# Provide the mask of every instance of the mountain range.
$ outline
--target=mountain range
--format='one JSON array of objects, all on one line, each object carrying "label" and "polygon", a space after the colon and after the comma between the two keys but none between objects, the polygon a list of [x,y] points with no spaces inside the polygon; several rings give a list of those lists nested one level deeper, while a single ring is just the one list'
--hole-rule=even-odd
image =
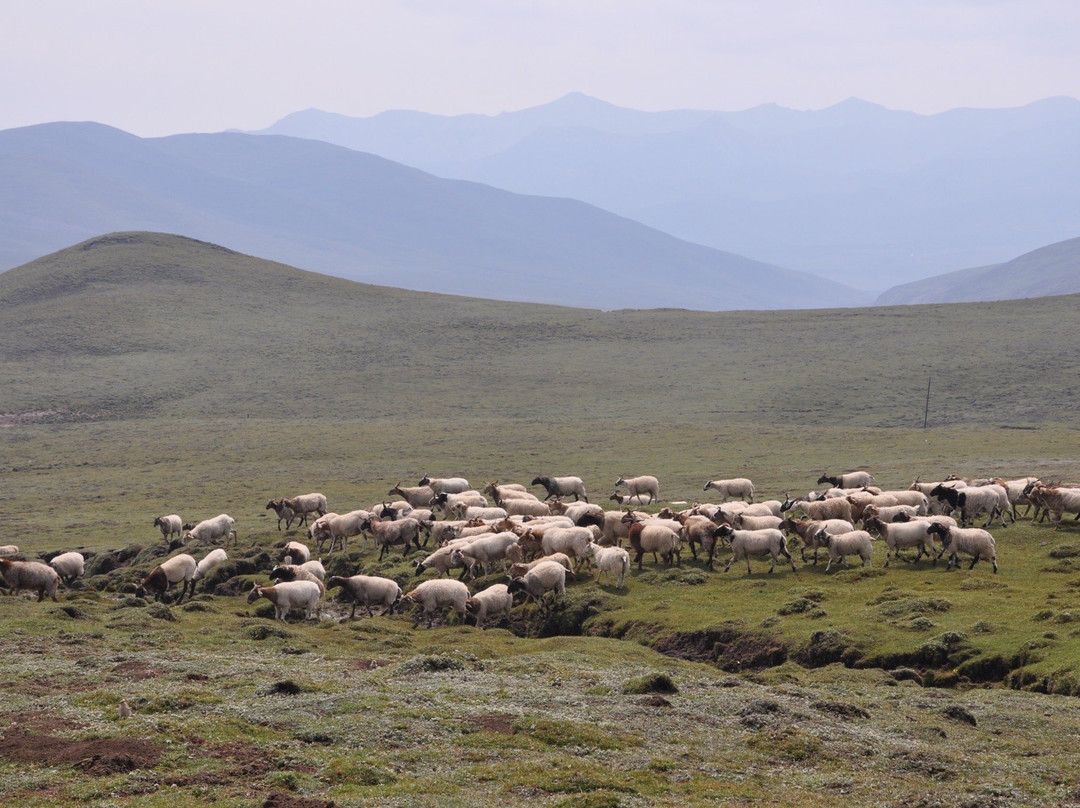
[{"label": "mountain range", "polygon": [[543,106],[495,115],[442,116],[395,110],[366,118],[354,118],[312,109],[286,116],[262,132],[322,140],[382,156],[441,176],[480,182],[521,193],[579,199],[688,240],[817,275],[878,293],[892,286],[967,267],[990,265],[1077,235],[1080,216],[1080,100],[1058,97],[1011,109],[957,109],[933,115],[896,111],[854,98],[821,111],[797,111],[769,104],[738,112],[688,111],[646,112],[621,108],[578,93]]},{"label": "mountain range", "polygon": [[690,242],[577,200],[519,194],[473,182],[441,178],[381,157],[314,140],[238,133],[193,134],[147,139],[96,123],[54,123],[0,131],[0,268],[9,268],[85,239],[113,231],[142,230],[176,233],[313,271],[381,285],[476,297],[551,303],[600,309],[672,307],[711,310],[850,306],[868,302],[868,296],[844,285]]}]

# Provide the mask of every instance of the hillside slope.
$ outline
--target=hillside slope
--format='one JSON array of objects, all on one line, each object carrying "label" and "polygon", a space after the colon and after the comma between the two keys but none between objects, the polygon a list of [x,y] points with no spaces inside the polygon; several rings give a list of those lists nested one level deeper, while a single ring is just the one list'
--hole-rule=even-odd
[{"label": "hillside slope", "polygon": [[[930,423],[1005,426],[1052,422],[1080,425],[1080,414],[1072,404],[1070,380],[1080,372],[1080,341],[1075,296],[1025,302],[821,311],[755,312],[620,311],[611,313],[435,295],[367,285],[275,264],[187,238],[153,233],[116,233],[88,241],[0,275],[0,413],[58,421],[153,416],[414,419],[544,424],[557,422],[623,424],[635,430],[662,423],[846,424],[868,426],[921,426],[927,375],[934,376]],[[941,346],[954,345],[959,334],[974,354],[959,364]]]},{"label": "hillside slope", "polygon": [[879,292],[892,285],[969,266],[988,264],[1072,236],[1080,214],[1080,165],[1075,144],[1080,136],[1080,101],[1054,97],[1013,109],[957,109],[933,115],[896,111],[853,98],[823,110],[801,111],[766,105],[738,112],[702,111],[641,112],[572,93],[548,105],[494,116],[470,115],[447,117],[397,111],[362,119],[311,110],[289,116],[263,131],[324,140],[379,154],[442,176],[478,181],[519,192],[578,198],[686,239]]},{"label": "hillside slope", "polygon": [[469,182],[441,179],[378,157],[314,141],[231,133],[143,139],[98,124],[50,124],[0,132],[0,266],[13,266],[106,231],[148,230],[179,233],[292,265],[360,281],[428,291],[599,308],[683,307],[708,310],[838,306],[862,304],[869,298],[843,286],[674,238],[664,233],[577,201],[520,195]]},{"label": "hillside slope", "polygon": [[1080,238],[1075,238],[1038,249],[1002,264],[966,269],[891,288],[878,297],[875,305],[987,301],[1017,299],[1080,293]]}]

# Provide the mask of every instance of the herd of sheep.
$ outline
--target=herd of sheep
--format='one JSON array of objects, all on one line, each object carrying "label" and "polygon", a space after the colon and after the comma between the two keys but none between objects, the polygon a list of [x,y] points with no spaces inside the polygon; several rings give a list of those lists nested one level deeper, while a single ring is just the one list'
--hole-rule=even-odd
[{"label": "herd of sheep", "polygon": [[[590,567],[613,587],[624,588],[632,562],[640,569],[649,554],[656,563],[679,564],[685,548],[713,570],[714,554],[725,546],[731,551],[723,571],[735,564],[761,558],[771,560],[770,574],[781,557],[796,570],[787,541],[798,540],[803,563],[817,564],[819,549],[827,554],[826,573],[852,555],[870,566],[875,537],[886,547],[884,567],[897,557],[914,564],[926,555],[934,565],[947,552],[949,570],[967,556],[972,569],[980,559],[999,571],[994,538],[986,529],[994,521],[1016,520],[1019,507],[1027,507],[1032,519],[1052,519],[1059,530],[1065,513],[1080,515],[1080,486],[1044,484],[1036,478],[916,480],[906,489],[882,490],[866,471],[819,477],[819,488],[802,496],[754,503],[755,485],[748,479],[709,480],[703,490],[719,494],[720,503],[698,503],[677,512],[669,505],[652,514],[632,507],[659,503],[659,482],[655,476],[619,478],[609,499],[619,506],[608,510],[590,502],[581,477],[536,477],[531,483],[546,492],[542,500],[521,484],[492,482],[475,491],[465,478],[422,478],[416,486],[396,485],[387,493],[396,500],[340,514],[329,511],[326,497],[317,493],[268,501],[265,509],[275,511],[279,528],[306,527],[308,543],[287,541],[268,585],[254,584],[247,602],[264,598],[272,602],[277,620],[297,609],[312,618],[327,590],[340,588],[345,599],[373,616],[377,607],[390,614],[400,607],[418,608],[415,625],[449,610],[480,625],[509,616],[518,591],[543,609],[565,594],[567,579]],[[184,551],[159,563],[136,588],[136,595],[162,598],[174,585],[180,587],[177,603],[194,594],[195,584],[227,558],[228,543],[236,538],[235,520],[226,513],[193,525],[172,513],[153,519],[167,544],[174,545],[217,545],[199,560]],[[350,538],[379,547],[379,561],[392,549],[400,549],[403,559],[416,551],[415,576],[434,570],[438,576],[404,592],[397,581],[377,575],[331,576],[328,581],[321,561],[312,558],[311,544],[320,555],[345,548]],[[83,557],[77,552],[61,553],[47,563],[9,559],[18,547],[0,547],[0,575],[13,593],[26,589],[54,600],[61,579],[69,586],[83,571]],[[500,570],[509,580],[471,591],[465,579],[475,584]],[[982,514],[987,518],[980,528],[968,524]],[[903,550],[917,550],[913,559],[900,554]]]}]

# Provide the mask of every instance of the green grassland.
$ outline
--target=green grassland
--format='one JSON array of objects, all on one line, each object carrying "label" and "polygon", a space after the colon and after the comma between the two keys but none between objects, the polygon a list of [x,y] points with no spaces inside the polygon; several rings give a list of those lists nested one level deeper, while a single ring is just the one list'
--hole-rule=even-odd
[{"label": "green grassland", "polygon": [[[96,240],[0,276],[0,544],[17,543],[24,557],[77,548],[94,558],[138,546],[130,562],[62,591],[59,604],[0,596],[5,704],[0,714],[0,802],[45,805],[322,805],[647,805],[965,805],[1076,805],[1080,691],[1080,527],[1030,524],[995,529],[1001,571],[885,562],[879,542],[872,570],[823,571],[824,566],[734,568],[710,572],[687,556],[675,570],[647,562],[622,591],[580,577],[550,616],[519,606],[508,626],[481,632],[455,621],[415,631],[407,615],[344,620],[348,608],[327,597],[320,620],[276,625],[239,594],[265,576],[276,545],[300,532],[279,533],[265,500],[320,489],[338,512],[375,503],[400,479],[412,485],[425,473],[528,482],[537,474],[579,474],[599,502],[619,475],[656,474],[667,501],[694,501],[707,478],[750,475],[764,498],[813,489],[821,470],[869,468],[887,488],[950,473],[1080,479],[1076,386],[1080,337],[1075,296],[1009,303],[835,311],[707,314],[678,311],[597,312],[435,296],[360,285],[276,265],[175,236],[123,234]],[[166,552],[151,519],[171,511],[196,520],[224,511],[236,517],[239,540],[228,564],[190,604],[152,605],[130,596],[131,587]],[[324,561],[331,571],[386,574],[411,587],[413,561],[396,553],[381,562],[355,544]],[[663,674],[678,692],[653,692],[647,682]],[[929,428],[921,429],[928,376],[932,377]],[[115,718],[122,697],[136,708],[131,720]]]}]

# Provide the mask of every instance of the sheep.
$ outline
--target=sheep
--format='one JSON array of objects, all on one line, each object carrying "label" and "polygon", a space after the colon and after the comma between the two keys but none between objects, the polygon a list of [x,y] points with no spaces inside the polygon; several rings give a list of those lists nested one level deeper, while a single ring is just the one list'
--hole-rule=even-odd
[{"label": "sheep", "polygon": [[450,512],[459,519],[472,520],[470,519],[495,520],[506,518],[508,514],[505,509],[497,507],[490,507],[471,505],[467,505],[464,503],[458,503],[451,508]]},{"label": "sheep", "polygon": [[362,535],[361,523],[372,516],[371,512],[363,509],[358,509],[342,514],[327,513],[315,520],[309,528],[308,533],[309,539],[314,540],[319,553],[323,553],[323,543],[329,539],[328,553],[333,552],[335,545],[344,550],[348,539],[358,535]]},{"label": "sheep", "polygon": [[436,495],[441,494],[458,494],[470,490],[470,485],[467,479],[458,477],[454,478],[432,478],[427,474],[416,484],[419,486],[427,486],[431,488]]},{"label": "sheep", "polygon": [[739,529],[754,530],[774,528],[779,528],[784,519],[778,516],[771,515],[767,516],[757,516],[748,514],[744,512],[736,515],[732,525]]},{"label": "sheep", "polygon": [[564,528],[556,527],[544,531],[541,540],[541,550],[546,555],[562,552],[575,559],[575,567],[579,569],[582,564],[589,561],[587,546],[593,539],[593,534],[587,527]]},{"label": "sheep", "polygon": [[862,512],[862,519],[864,526],[869,519],[876,519],[883,523],[906,522],[910,521],[919,515],[918,510],[915,506],[900,504],[889,506],[881,506],[869,505]]},{"label": "sheep", "polygon": [[555,562],[545,562],[540,564],[520,577],[512,579],[507,588],[511,596],[514,592],[521,591],[526,593],[527,599],[532,599],[537,601],[541,609],[546,608],[545,597],[548,592],[556,592],[555,598],[565,599],[566,569],[561,565]]},{"label": "sheep", "polygon": [[806,554],[807,549],[814,549],[813,565],[818,564],[818,550],[827,544],[823,541],[819,543],[816,537],[819,531],[824,530],[829,534],[837,534],[855,531],[854,525],[848,521],[835,519],[825,520],[800,520],[788,518],[781,523],[780,528],[800,537],[802,562],[807,563]]},{"label": "sheep", "polygon": [[301,564],[310,560],[310,549],[302,543],[295,541],[288,541],[284,546],[279,556],[279,560],[289,563],[294,563]]},{"label": "sheep", "polygon": [[531,486],[542,485],[548,493],[544,500],[566,497],[573,494],[576,501],[583,500],[589,502],[582,479],[574,476],[560,477],[538,476],[533,479]]},{"label": "sheep", "polygon": [[[778,500],[768,500],[755,503],[747,503],[736,500],[722,504],[716,514],[723,513],[733,518],[735,514],[739,514],[755,516],[766,516],[770,515],[783,517],[785,503]],[[727,518],[722,518],[721,521],[731,521]],[[714,515],[714,521],[718,518]]]},{"label": "sheep", "polygon": [[840,534],[830,534],[821,529],[816,535],[816,539],[819,543],[823,543],[829,549],[829,560],[825,570],[826,574],[830,570],[832,563],[838,559],[846,566],[846,556],[851,555],[859,555],[862,560],[864,567],[871,566],[872,538],[865,530],[856,530]]},{"label": "sheep", "polygon": [[482,629],[487,618],[501,613],[503,617],[509,618],[513,604],[513,595],[509,592],[507,584],[496,584],[477,593],[466,600],[466,611],[474,617],[477,629]]},{"label": "sheep", "polygon": [[858,488],[872,485],[874,481],[873,476],[868,472],[864,471],[846,472],[836,476],[831,476],[825,471],[816,483],[819,485],[827,483],[835,487],[844,488]]},{"label": "sheep", "polygon": [[483,568],[485,576],[489,573],[489,566],[492,562],[506,559],[508,548],[518,543],[518,536],[512,532],[503,532],[479,537],[469,543],[454,548],[451,554],[451,566],[457,566],[459,560],[467,566],[475,578],[475,565],[480,564]]},{"label": "sheep", "polygon": [[906,490],[892,490],[882,491],[877,495],[882,496],[891,496],[896,500],[896,504],[903,505],[908,505],[916,508],[917,515],[925,515],[929,506],[929,496],[921,491],[908,489]]},{"label": "sheep", "polygon": [[429,569],[434,569],[438,571],[440,577],[449,574],[450,569],[462,566],[462,572],[459,580],[463,578],[468,571],[464,566],[464,560],[460,556],[455,558],[452,553],[461,545],[453,544],[439,548],[425,558],[417,562],[414,575],[419,576]]},{"label": "sheep", "polygon": [[1022,504],[1027,506],[1025,516],[1031,512],[1032,503],[1027,496],[1027,488],[1033,484],[1040,481],[1038,477],[1030,476],[1006,481],[1001,478],[996,478],[995,483],[1005,488],[1011,506],[1011,510],[1014,523],[1018,515],[1017,506]]},{"label": "sheep", "polygon": [[733,529],[729,524],[719,525],[718,535],[727,539],[732,549],[732,556],[725,565],[724,572],[727,572],[736,560],[745,560],[748,574],[751,574],[750,557],[770,555],[773,561],[768,573],[774,572],[778,555],[783,555],[789,562],[793,571],[796,571],[793,559],[787,549],[783,534],[779,529],[770,529],[750,531]]},{"label": "sheep", "polygon": [[437,547],[441,546],[450,540],[457,538],[458,530],[467,523],[463,520],[447,520],[445,521],[433,522],[430,529],[430,536],[435,546]]},{"label": "sheep", "polygon": [[614,490],[609,497],[609,500],[614,501],[623,506],[649,504],[651,500],[650,495],[640,494],[622,494]]},{"label": "sheep", "polygon": [[204,578],[215,567],[227,559],[227,555],[225,549],[217,548],[208,553],[198,563],[192,578],[192,588],[194,591],[194,583]]},{"label": "sheep", "polygon": [[321,575],[304,565],[286,563],[275,566],[269,574],[270,579],[276,583],[281,582],[308,581],[317,584],[322,594],[326,591],[324,582],[325,572]]},{"label": "sheep", "polygon": [[340,586],[345,594],[352,602],[352,609],[348,619],[354,619],[357,604],[362,602],[371,617],[375,616],[371,604],[380,603],[385,606],[384,614],[392,614],[402,595],[401,587],[392,579],[379,576],[355,575],[350,577],[332,576],[327,584],[328,590]]},{"label": "sheep", "polygon": [[153,522],[153,526],[158,527],[162,534],[165,541],[168,542],[174,535],[178,538],[182,537],[183,529],[183,522],[180,516],[176,514],[171,514],[155,517]]},{"label": "sheep", "polygon": [[503,499],[501,505],[508,515],[513,516],[524,516],[539,517],[548,516],[552,513],[551,509],[547,504],[535,499],[514,498],[510,499]]},{"label": "sheep", "polygon": [[602,539],[602,544],[610,546],[621,546],[622,539],[628,537],[630,522],[624,522],[623,517],[627,514],[631,514],[637,519],[646,519],[650,515],[644,512],[628,510],[629,511],[604,511],[604,523],[601,525]]},{"label": "sheep", "polygon": [[6,585],[12,590],[12,594],[17,594],[22,588],[38,592],[38,603],[47,595],[55,602],[57,601],[56,592],[60,577],[56,570],[44,563],[31,561],[15,561],[0,557],[0,574],[3,578]]},{"label": "sheep", "polygon": [[403,487],[401,480],[395,486],[388,491],[388,495],[397,495],[410,504],[414,508],[426,507],[430,505],[435,496],[435,491],[429,485],[422,485],[415,487]]},{"label": "sheep", "polygon": [[135,594],[139,597],[146,597],[149,592],[154,592],[156,601],[160,601],[171,585],[178,582],[182,583],[181,591],[176,603],[181,603],[190,586],[190,594],[194,596],[194,575],[198,565],[195,560],[190,554],[182,553],[167,559],[153,569],[146,577],[141,584],[136,587]]},{"label": "sheep", "polygon": [[323,591],[320,585],[311,581],[299,580],[279,583],[271,586],[254,585],[247,598],[247,603],[251,604],[260,598],[267,598],[274,606],[276,619],[286,623],[286,616],[292,609],[305,608],[305,620],[316,616],[317,605]]},{"label": "sheep", "polygon": [[630,566],[630,555],[625,549],[617,547],[602,547],[591,541],[587,546],[587,551],[592,558],[598,570],[596,583],[600,584],[601,578],[606,574],[610,577],[614,576],[614,584],[617,589],[622,589]]},{"label": "sheep", "polygon": [[676,527],[666,524],[660,524],[652,520],[648,520],[631,524],[628,540],[631,549],[635,551],[634,561],[641,571],[645,553],[652,553],[655,561],[658,555],[669,567],[673,560],[680,566],[681,538],[678,531],[681,526],[675,523]]},{"label": "sheep", "polygon": [[940,485],[934,488],[930,495],[948,504],[952,510],[959,509],[961,513],[961,526],[968,522],[969,517],[984,512],[989,514],[983,526],[984,530],[997,515],[1001,521],[1002,527],[1007,527],[1003,516],[1007,512],[1011,515],[1011,506],[1004,488],[995,484],[975,487],[969,486],[962,489],[955,489]]},{"label": "sheep", "polygon": [[576,526],[582,526],[595,525],[601,528],[606,517],[604,510],[598,505],[585,502],[576,502],[567,505],[556,499],[551,505],[552,511],[569,519]]},{"label": "sheep", "polygon": [[947,570],[951,570],[954,566],[959,567],[959,552],[973,556],[969,569],[973,569],[978,560],[985,560],[992,563],[994,575],[998,572],[994,537],[987,531],[979,528],[955,528],[939,523],[932,523],[926,528],[928,533],[940,537],[942,548],[937,557],[941,557],[948,550],[950,554]]},{"label": "sheep", "polygon": [[1029,490],[1028,495],[1032,502],[1043,509],[1047,513],[1051,514],[1056,526],[1055,530],[1060,530],[1062,525],[1062,517],[1065,512],[1075,513],[1080,520],[1080,489],[1057,486],[1048,486],[1036,482]]},{"label": "sheep", "polygon": [[293,511],[295,515],[301,519],[300,525],[307,525],[309,515],[313,513],[322,516],[328,512],[327,499],[322,493],[312,493],[292,498],[283,498],[279,501]]},{"label": "sheep", "polygon": [[816,521],[823,521],[833,519],[838,519],[853,523],[852,505],[847,498],[837,498],[808,502],[804,500],[786,501],[783,505],[783,511],[800,510],[809,518]]},{"label": "sheep", "polygon": [[858,492],[847,497],[846,499],[851,505],[852,522],[858,522],[863,520],[865,510],[871,506],[878,507],[893,507],[898,505],[899,501],[891,495],[875,495],[864,492]]},{"label": "sheep", "polygon": [[650,497],[649,503],[656,501],[659,497],[659,481],[655,476],[644,475],[630,478],[619,477],[614,484],[616,488],[621,485],[625,486],[631,495],[639,495],[648,494]]},{"label": "sheep", "polygon": [[391,546],[399,543],[403,545],[403,558],[407,556],[410,542],[414,543],[417,549],[421,549],[419,538],[420,525],[416,520],[409,518],[388,522],[380,522],[371,517],[362,522],[361,529],[366,532],[371,534],[374,544],[380,548],[379,561],[383,560],[386,550]]},{"label": "sheep", "polygon": [[284,499],[271,499],[266,503],[265,510],[274,510],[277,517],[277,529],[281,531],[281,524],[284,520],[286,524],[286,529],[291,529],[293,521],[297,516],[294,510],[290,507],[286,505]]},{"label": "sheep", "polygon": [[19,547],[15,545],[4,545],[0,547],[0,556],[5,555],[14,555],[20,553]]},{"label": "sheep", "polygon": [[690,514],[679,518],[682,526],[679,531],[681,539],[687,542],[695,561],[697,557],[696,545],[700,545],[708,555],[708,564],[711,570],[716,547],[718,526],[711,519],[703,515]]},{"label": "sheep", "polygon": [[420,604],[423,612],[414,620],[413,629],[417,626],[423,616],[427,616],[429,629],[433,622],[435,609],[451,607],[460,617],[463,622],[467,614],[466,603],[470,595],[467,585],[459,581],[443,579],[436,579],[423,582],[401,598],[411,605]]},{"label": "sheep", "polygon": [[66,585],[70,587],[76,578],[82,575],[84,570],[84,558],[81,553],[75,552],[67,552],[54,557],[49,561],[49,565],[55,570]]},{"label": "sheep", "polygon": [[[916,563],[925,553],[931,557],[932,563],[936,565],[937,557],[934,553],[933,535],[927,533],[927,524],[920,521],[889,523],[877,517],[871,516],[865,521],[864,526],[867,530],[874,530],[881,535],[887,548],[887,554],[884,566],[888,567],[893,556],[899,557],[909,563]],[[918,547],[918,555],[911,561],[899,555],[899,549]]]},{"label": "sheep", "polygon": [[235,520],[227,514],[223,513],[215,517],[197,523],[183,538],[184,543],[191,540],[210,543],[224,540],[224,547],[228,547],[229,538],[236,539],[237,535],[234,529]]},{"label": "sheep", "polygon": [[568,572],[572,572],[572,565],[570,557],[565,554],[560,552],[538,558],[530,562],[520,562],[512,564],[507,573],[511,578],[520,577],[530,570],[547,561],[552,561],[561,564]]},{"label": "sheep", "polygon": [[469,490],[458,493],[439,493],[431,501],[432,508],[438,508],[445,514],[453,513],[458,506],[464,502],[464,506],[489,507],[489,502],[481,493],[473,490]]},{"label": "sheep", "polygon": [[733,498],[744,499],[752,504],[754,493],[754,486],[751,480],[746,478],[734,478],[725,480],[710,480],[705,483],[702,491],[707,491],[711,488],[719,493],[723,501]]},{"label": "sheep", "polygon": [[532,494],[522,489],[508,485],[500,485],[498,481],[486,483],[481,493],[490,495],[497,506],[506,508],[505,503],[511,500],[526,500],[536,502],[540,501]]}]

